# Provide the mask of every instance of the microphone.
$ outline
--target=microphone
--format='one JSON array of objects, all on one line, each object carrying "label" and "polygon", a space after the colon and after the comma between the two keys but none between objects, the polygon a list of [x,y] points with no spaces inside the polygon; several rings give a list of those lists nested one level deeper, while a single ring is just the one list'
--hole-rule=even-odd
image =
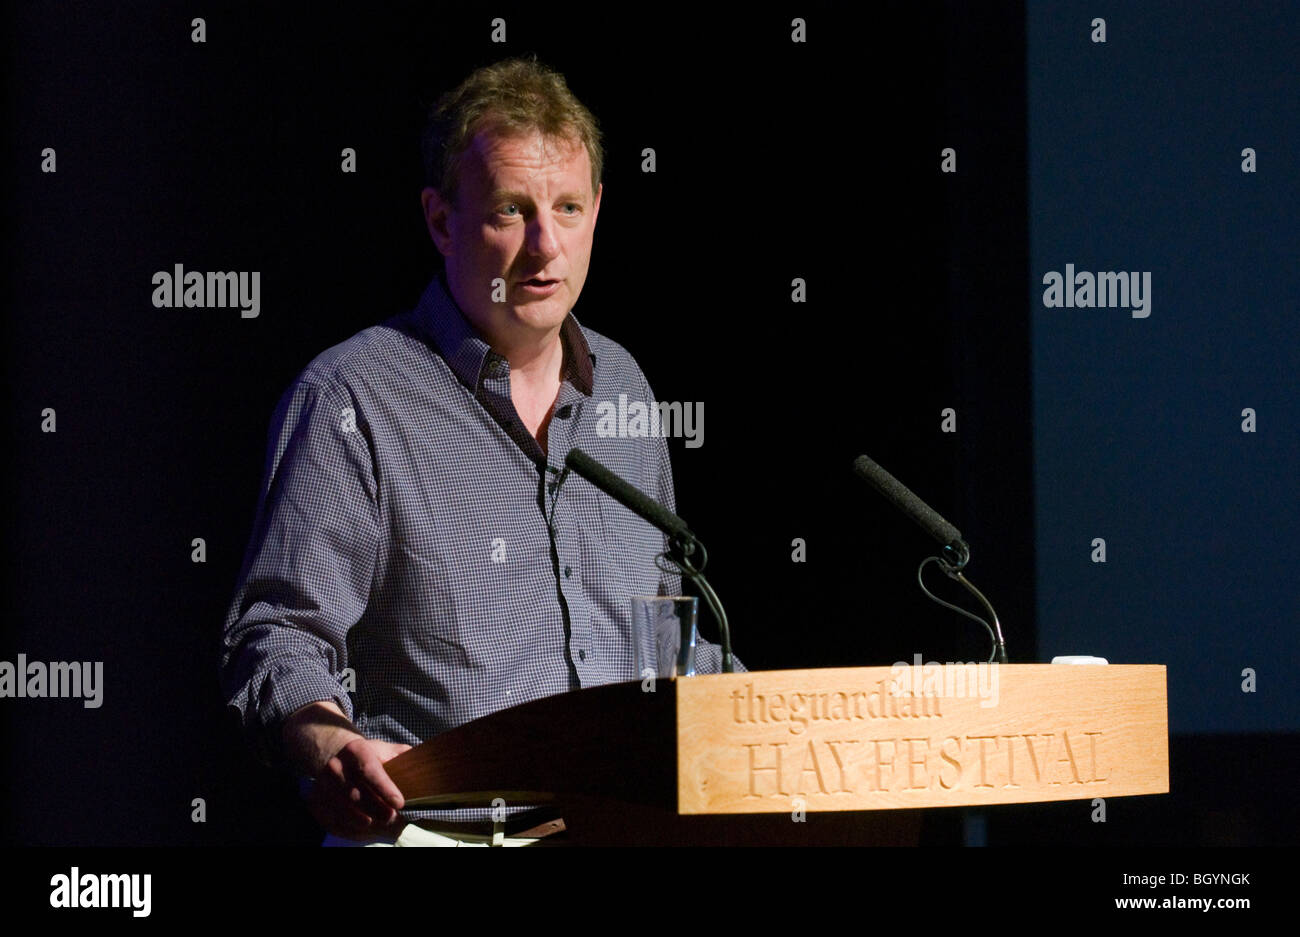
[{"label": "microphone", "polygon": [[[719,599],[703,574],[703,569],[707,562],[707,552],[682,519],[598,462],[576,446],[568,452],[565,460],[566,470],[571,470],[667,535],[671,549],[658,556],[671,563],[697,586],[717,621],[721,639],[721,668],[723,673],[734,672],[729,622]],[[691,560],[698,547],[699,563]]]},{"label": "microphone", "polygon": [[[943,558],[930,557],[922,561],[917,573],[917,580],[923,592],[934,601],[984,626],[992,639],[994,647],[989,661],[1008,662],[1005,640],[995,611],[987,599],[961,572],[971,558],[969,548],[956,528],[921,500],[897,479],[868,457],[862,454],[854,462],[853,468],[858,477],[869,484],[943,546]],[[940,599],[928,590],[921,578],[924,565],[933,561],[949,577],[959,582],[981,602],[992,620],[992,625],[957,606]]]},{"label": "microphone", "polygon": [[582,450],[576,447],[570,450],[566,458],[566,466],[627,508],[675,540],[689,545],[696,540],[685,521],[589,456]]},{"label": "microphone", "polygon": [[869,484],[945,548],[946,558],[958,568],[963,567],[969,556],[969,549],[957,528],[948,522],[881,466],[865,455],[861,455],[854,462],[853,468],[858,477]]}]

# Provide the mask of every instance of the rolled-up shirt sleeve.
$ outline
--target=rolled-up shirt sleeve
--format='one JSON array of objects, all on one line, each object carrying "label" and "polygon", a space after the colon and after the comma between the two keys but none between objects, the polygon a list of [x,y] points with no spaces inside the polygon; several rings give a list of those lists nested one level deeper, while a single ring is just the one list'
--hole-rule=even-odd
[{"label": "rolled-up shirt sleeve", "polygon": [[314,701],[334,699],[350,720],[353,707],[342,677],[348,664],[347,635],[367,610],[379,541],[379,505],[372,443],[362,413],[346,387],[300,379],[282,397],[272,421],[257,514],[235,594],[224,623],[219,663],[223,696],[251,737],[265,763],[274,764],[282,757],[279,737],[284,718]]}]

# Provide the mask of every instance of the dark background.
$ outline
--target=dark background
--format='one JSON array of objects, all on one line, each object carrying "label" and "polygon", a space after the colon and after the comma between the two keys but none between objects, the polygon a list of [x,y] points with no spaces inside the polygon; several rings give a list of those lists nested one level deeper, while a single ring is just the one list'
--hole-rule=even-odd
[{"label": "dark background", "polygon": [[[1205,570],[1182,556],[1193,611],[1235,582],[1238,596],[1266,596],[1233,620],[1255,657],[1224,653],[1222,621],[1188,613],[1151,584],[1170,570],[1161,521],[1198,492],[1181,489],[1142,521],[1140,559],[1112,545],[1112,561],[1100,571],[1086,560],[1124,502],[1088,503],[1076,478],[1123,464],[1141,424],[1115,439],[1101,464],[1094,445],[1070,432],[1071,412],[1052,390],[1106,383],[1088,328],[1145,329],[1150,365],[1178,375],[1222,359],[1188,360],[1167,328],[1180,312],[1154,251],[1188,256],[1222,208],[1196,202],[1137,234],[1115,217],[1082,211],[1095,189],[1060,190],[1082,170],[1159,179],[1170,159],[1216,161],[1226,205],[1245,181],[1261,211],[1294,194],[1295,110],[1271,112],[1229,135],[1227,151],[1178,150],[1173,157],[1126,162],[1132,130],[1158,105],[1110,77],[1110,111],[1069,118],[1112,143],[1083,151],[1041,129],[1061,119],[1059,99],[1031,114],[1029,89],[1065,85],[1085,100],[1137,29],[1158,30],[1160,18],[1070,5],[871,4],[868,11],[810,5],[804,11],[718,15],[696,9],[560,16],[504,6],[489,13],[208,4],[199,12],[159,4],[74,14],[32,4],[9,11],[6,382],[16,500],[6,526],[10,601],[0,659],[104,660],[104,707],[89,711],[77,700],[0,700],[14,759],[2,782],[3,843],[87,845],[313,843],[320,840],[290,781],[258,765],[223,711],[215,674],[218,632],[247,545],[275,400],[319,351],[413,304],[436,264],[419,210],[418,142],[425,107],[479,64],[536,51],[596,114],[606,133],[605,189],[591,273],[575,313],[633,351],[659,399],[705,402],[704,446],[672,443],[680,512],[710,548],[710,579],[727,606],[737,651],[751,670],[986,659],[984,631],[924,599],[914,583],[917,563],[934,549],[924,534],[851,476],[855,455],[869,453],[960,528],[973,547],[970,575],[1000,611],[1013,662],[1096,652],[1117,663],[1166,663],[1171,670],[1171,795],[1111,801],[1107,824],[1091,824],[1087,802],[931,813],[926,842],[1239,844],[1290,840],[1297,810],[1248,767],[1266,757],[1287,778],[1295,769],[1295,686],[1282,690],[1276,661],[1259,694],[1241,700],[1236,674],[1272,649],[1295,658],[1294,582],[1261,576],[1259,558],[1284,549],[1278,517],[1295,517],[1294,263],[1238,274],[1249,294],[1206,298],[1242,334],[1279,349],[1274,369],[1234,360],[1256,376],[1245,403],[1227,394],[1217,417],[1225,446],[1239,406],[1277,407],[1251,443],[1289,438],[1236,474],[1231,459],[1216,467],[1221,485],[1282,479],[1239,509],[1239,526],[1201,530],[1217,546]],[[1149,321],[1110,310],[1071,320],[1074,333],[1054,336],[1041,304],[1041,273],[1070,261],[1082,269],[1156,269],[1154,313]],[[261,316],[242,319],[237,309],[154,309],[151,274],[180,263],[188,270],[262,271]],[[1261,36],[1295,34],[1296,9],[1253,20],[1227,64],[1252,63]],[[1211,726],[1187,700],[1182,671],[1219,680],[1202,690],[1224,715]],[[1217,65],[1185,60],[1178,96],[1219,82]],[[1235,177],[1240,146],[1271,147],[1266,174]],[[1047,172],[1030,158],[1031,129],[1063,161]],[[1277,252],[1295,259],[1294,225],[1274,231]],[[1128,492],[1161,480],[1118,473],[1111,485]],[[1159,466],[1181,478],[1197,469],[1183,452]],[[1111,38],[1088,43],[1088,21],[1107,15]],[[491,16],[505,16],[509,43],[489,42]],[[808,19],[808,44],[791,44],[789,19]],[[939,173],[940,149],[957,149],[958,173]],[[57,149],[58,173],[38,171],[42,147]],[[207,43],[189,41],[191,16],[207,19]],[[58,411],[58,433],[40,433],[40,410]],[[343,147],[355,147],[359,172],[338,171]],[[790,303],[790,280],[807,280],[808,303]],[[1277,81],[1254,86],[1266,102],[1288,93]],[[659,171],[640,172],[642,147],[655,147]],[[190,539],[207,541],[207,563],[192,564]],[[957,410],[957,433],[940,432],[940,411]],[[207,823],[190,820],[192,797],[207,800]],[[791,563],[791,540],[807,540],[807,563]],[[1115,609],[1141,605],[1141,617],[1116,620]],[[1060,594],[1060,583],[1084,581],[1083,592]],[[1170,198],[1193,182],[1162,182]]]}]

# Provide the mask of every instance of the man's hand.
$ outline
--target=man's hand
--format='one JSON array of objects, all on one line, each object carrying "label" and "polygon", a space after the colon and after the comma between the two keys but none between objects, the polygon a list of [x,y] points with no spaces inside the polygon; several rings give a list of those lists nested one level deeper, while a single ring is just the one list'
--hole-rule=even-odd
[{"label": "man's hand", "polygon": [[333,701],[319,701],[296,711],[285,723],[283,732],[286,754],[301,774],[315,779],[305,797],[313,817],[325,830],[337,836],[355,838],[397,834],[406,823],[398,819],[397,811],[405,805],[402,795],[383,767],[384,763],[412,746],[366,738],[357,732]]},{"label": "man's hand", "polygon": [[307,796],[307,803],[312,814],[325,830],[338,836],[354,838],[397,834],[406,822],[398,819],[397,811],[405,804],[402,795],[382,766],[384,762],[409,749],[409,745],[392,743],[358,736],[345,744],[341,750],[328,761],[324,769],[316,778]]}]

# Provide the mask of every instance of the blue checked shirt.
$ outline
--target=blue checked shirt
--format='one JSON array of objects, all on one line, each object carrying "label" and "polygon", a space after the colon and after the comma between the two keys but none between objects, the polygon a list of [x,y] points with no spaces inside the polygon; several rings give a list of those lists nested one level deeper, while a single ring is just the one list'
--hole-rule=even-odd
[{"label": "blue checked shirt", "polygon": [[[225,696],[269,763],[281,758],[279,733],[283,719],[310,702],[334,699],[364,736],[413,745],[486,714],[534,699],[590,686],[635,679],[629,601],[633,595],[680,594],[680,577],[657,569],[654,557],[666,548],[664,535],[573,473],[560,480],[567,452],[577,445],[651,497],[675,509],[667,440],[653,436],[598,436],[596,406],[603,401],[654,399],[644,375],[628,351],[568,316],[561,330],[565,369],[544,452],[520,421],[511,402],[509,366],[467,323],[439,275],[430,283],[415,310],[363,331],[315,358],[283,396],[273,417],[259,507],[236,592],[224,624],[220,672]],[[696,659],[700,673],[720,671],[720,649],[704,641]],[[411,809],[403,815],[467,818],[469,813]],[[344,685],[345,667],[355,674],[354,695]]]}]

